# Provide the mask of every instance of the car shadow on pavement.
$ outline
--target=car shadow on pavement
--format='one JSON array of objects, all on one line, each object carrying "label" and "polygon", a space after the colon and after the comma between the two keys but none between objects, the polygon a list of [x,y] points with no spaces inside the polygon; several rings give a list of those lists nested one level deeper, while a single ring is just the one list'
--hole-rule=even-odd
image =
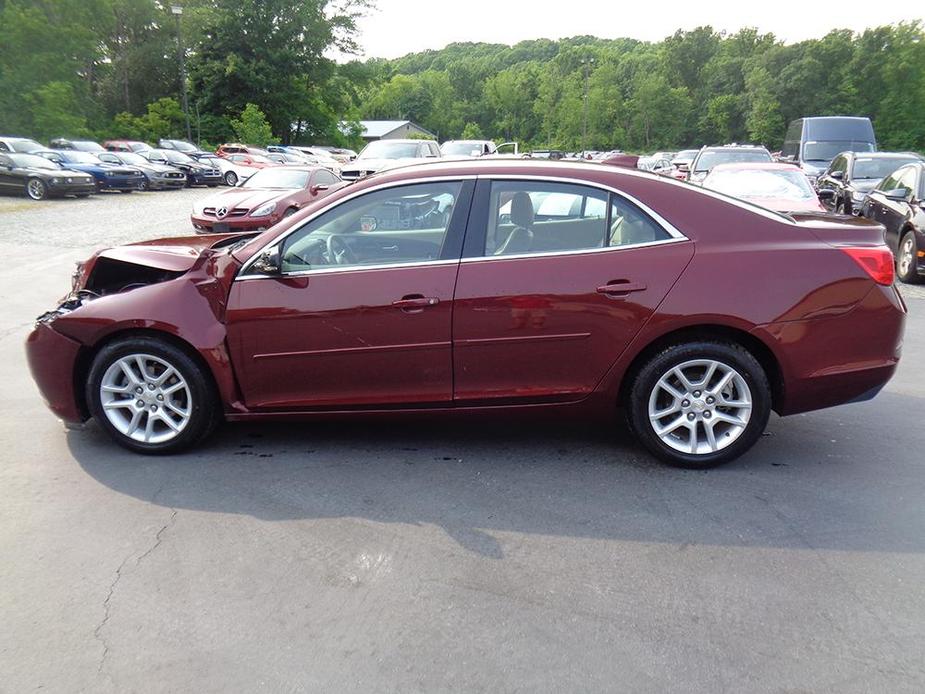
[{"label": "car shadow on pavement", "polygon": [[[886,393],[872,402],[771,421],[767,433],[751,452],[729,465],[709,471],[680,470],[661,465],[636,445],[623,426],[513,422],[421,422],[411,419],[387,423],[228,424],[195,451],[170,457],[140,457],[116,447],[97,426],[66,434],[70,453],[90,476],[118,492],[165,507],[252,516],[267,521],[356,518],[378,523],[437,524],[464,549],[486,557],[504,558],[498,534],[519,533],[676,544],[681,549],[699,545],[913,552],[925,551],[925,467],[918,452],[925,450],[925,428],[919,426],[925,400],[910,396]],[[897,442],[886,455],[884,440]]]}]

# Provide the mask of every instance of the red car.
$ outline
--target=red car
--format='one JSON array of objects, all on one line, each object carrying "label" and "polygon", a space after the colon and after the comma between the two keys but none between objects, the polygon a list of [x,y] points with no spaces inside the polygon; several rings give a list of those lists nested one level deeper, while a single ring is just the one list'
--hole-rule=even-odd
[{"label": "red car", "polygon": [[232,154],[252,154],[263,155],[267,154],[267,150],[257,147],[236,143],[226,143],[221,145],[217,148],[215,153],[221,157],[226,157]]},{"label": "red car", "polygon": [[376,174],[331,194],[261,234],[162,239],[102,251],[83,264],[64,303],[40,317],[26,344],[31,371],[52,412],[74,424],[92,417],[121,445],[142,453],[169,453],[200,442],[220,421],[477,413],[494,418],[515,412],[601,420],[611,427],[621,406],[634,433],[652,453],[673,464],[700,469],[734,459],[758,441],[772,409],[782,416],[874,397],[894,373],[900,356],[906,308],[893,284],[893,261],[879,225],[854,218],[787,217],[658,175],[585,163],[476,159],[411,166]]},{"label": "red car", "polygon": [[278,166],[260,170],[240,185],[210,196],[196,203],[190,219],[197,232],[220,233],[232,231],[249,231],[266,229],[305,206],[325,196],[344,184],[338,177],[323,167]]},{"label": "red car", "polygon": [[[777,212],[827,212],[820,199],[813,187],[805,173],[796,165],[780,163],[758,163],[723,164],[715,166],[701,183],[704,187],[739,198]],[[831,199],[835,199],[833,190],[823,193]]]}]

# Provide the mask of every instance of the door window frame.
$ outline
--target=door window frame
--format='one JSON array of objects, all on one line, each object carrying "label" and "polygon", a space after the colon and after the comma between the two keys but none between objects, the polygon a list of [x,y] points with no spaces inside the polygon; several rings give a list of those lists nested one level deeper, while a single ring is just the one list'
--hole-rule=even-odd
[{"label": "door window frame", "polygon": [[[431,177],[398,181],[362,189],[332,202],[305,219],[303,223],[295,227],[261,247],[247,260],[238,273],[234,280],[267,279],[277,279],[281,277],[295,277],[344,272],[360,272],[370,270],[451,264],[459,263],[477,177],[473,176],[460,176]],[[439,259],[343,266],[326,266],[313,269],[270,275],[250,272],[252,266],[263,253],[274,247],[282,248],[288,238],[327,213],[348,202],[364,195],[421,184],[457,182],[461,184],[458,199],[454,204],[453,215],[447,228]]]},{"label": "door window frame", "polygon": [[[471,206],[461,262],[492,262],[546,257],[632,250],[640,248],[689,241],[688,237],[650,207],[635,197],[613,187],[593,181],[572,177],[505,174],[479,176]],[[611,195],[627,201],[639,209],[654,225],[667,233],[670,238],[644,242],[569,250],[561,250],[502,255],[485,255],[486,237],[490,214],[491,185],[493,181],[502,181],[574,184],[604,192],[607,196],[607,212],[605,223],[609,229],[612,204]]]}]

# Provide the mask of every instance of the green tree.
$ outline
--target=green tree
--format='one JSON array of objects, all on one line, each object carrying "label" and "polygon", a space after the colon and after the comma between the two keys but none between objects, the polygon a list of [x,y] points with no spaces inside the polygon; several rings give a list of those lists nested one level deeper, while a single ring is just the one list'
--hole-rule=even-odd
[{"label": "green tree", "polygon": [[272,128],[260,108],[254,104],[248,103],[242,111],[240,119],[231,119],[230,123],[238,140],[243,143],[264,147],[270,144],[276,144],[280,140],[273,136]]},{"label": "green tree", "polygon": [[479,125],[473,122],[468,122],[463,129],[461,136],[461,139],[466,140],[480,140],[485,139],[484,133]]},{"label": "green tree", "polygon": [[31,135],[44,140],[63,135],[72,136],[86,136],[90,134],[87,128],[86,120],[80,113],[73,86],[67,82],[51,81],[37,88],[28,96],[33,113]]}]

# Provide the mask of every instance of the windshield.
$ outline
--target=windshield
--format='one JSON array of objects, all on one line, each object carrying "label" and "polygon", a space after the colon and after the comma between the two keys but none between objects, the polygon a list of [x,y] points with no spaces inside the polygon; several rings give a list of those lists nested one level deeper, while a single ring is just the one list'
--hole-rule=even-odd
[{"label": "windshield", "polygon": [[97,143],[90,141],[73,141],[73,146],[78,150],[89,152],[98,152],[105,151],[105,149]]},{"label": "windshield", "polygon": [[280,167],[275,167],[260,170],[248,179],[241,187],[250,188],[272,188],[301,189],[307,185],[311,173],[309,172]]},{"label": "windshield", "polygon": [[13,162],[15,166],[23,168],[56,169],[62,168],[58,164],[42,157],[35,155],[19,153],[12,153],[7,155]]},{"label": "windshield", "polygon": [[683,150],[676,155],[673,160],[674,161],[682,160],[683,161],[692,161],[696,156],[699,150]]},{"label": "windshield", "polygon": [[163,150],[160,152],[170,163],[196,164],[195,160],[180,152],[172,150]]},{"label": "windshield", "polygon": [[441,145],[441,150],[444,155],[477,156],[481,155],[483,144],[476,142],[448,142]]},{"label": "windshield", "polygon": [[11,140],[9,144],[14,152],[23,152],[23,153],[35,151],[43,149],[43,146],[32,139],[21,139]]},{"label": "windshield", "polygon": [[698,172],[707,172],[712,170],[716,166],[720,164],[733,163],[746,163],[771,162],[772,160],[769,153],[765,150],[759,149],[752,150],[748,149],[742,149],[738,150],[723,150],[705,151],[701,153],[696,162],[694,170]]},{"label": "windshield", "polygon": [[705,187],[740,198],[780,198],[798,200],[807,200],[816,196],[805,175],[799,170],[738,169],[714,170],[704,181]]},{"label": "windshield", "polygon": [[176,140],[171,141],[171,142],[176,150],[183,152],[194,152],[198,149],[193,145],[184,141]]},{"label": "windshield", "polygon": [[902,165],[912,162],[919,161],[918,157],[908,156],[902,157],[859,157],[855,159],[852,174],[852,179],[878,180],[892,173]]},{"label": "windshield", "polygon": [[372,142],[359,154],[358,159],[374,159],[378,158],[385,159],[414,158],[418,150],[418,143],[399,142],[379,140]]},{"label": "windshield", "polygon": [[842,152],[850,151],[867,152],[871,152],[875,151],[874,143],[848,140],[839,140],[837,141],[808,141],[804,144],[803,153],[803,161],[821,162],[829,163],[836,156]]},{"label": "windshield", "polygon": [[146,165],[151,163],[143,157],[135,153],[119,153],[117,156],[123,163],[128,164],[135,164]]},{"label": "windshield", "polygon": [[100,164],[100,160],[94,155],[86,152],[70,150],[72,151],[60,152],[61,156],[69,163]]}]

